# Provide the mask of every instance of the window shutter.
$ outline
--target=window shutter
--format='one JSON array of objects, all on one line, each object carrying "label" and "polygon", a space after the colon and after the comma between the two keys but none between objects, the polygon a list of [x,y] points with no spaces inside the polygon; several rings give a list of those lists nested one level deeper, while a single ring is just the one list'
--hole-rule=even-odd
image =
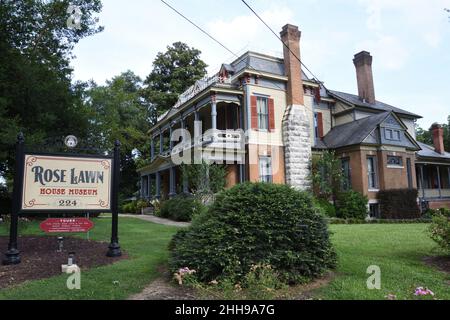
[{"label": "window shutter", "polygon": [[269,126],[269,131],[274,131],[275,129],[275,118],[274,103],[274,99],[270,98],[268,100],[268,108]]},{"label": "window shutter", "polygon": [[320,87],[316,88],[315,88],[314,92],[315,98],[316,103],[320,103],[321,102]]},{"label": "window shutter", "polygon": [[252,96],[250,97],[251,103],[251,124],[251,128],[255,130],[259,129],[258,128],[258,123],[257,104],[257,98],[256,96]]},{"label": "window shutter", "polygon": [[318,112],[317,115],[318,134],[320,139],[322,139],[324,135],[323,122],[323,116],[321,112]]}]

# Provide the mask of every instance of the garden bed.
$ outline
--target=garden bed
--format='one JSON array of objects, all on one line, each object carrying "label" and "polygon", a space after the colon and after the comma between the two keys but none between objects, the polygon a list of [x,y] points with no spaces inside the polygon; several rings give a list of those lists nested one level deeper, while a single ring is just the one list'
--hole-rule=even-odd
[{"label": "garden bed", "polygon": [[[57,237],[51,236],[28,236],[18,238],[18,246],[21,253],[21,263],[17,265],[5,266],[0,264],[0,288],[4,288],[17,285],[28,280],[34,280],[47,278],[61,274],[61,265],[67,263],[68,256],[68,252],[75,252],[75,257],[77,265],[83,270],[99,266],[110,264],[127,257],[126,253],[122,257],[114,258],[105,257],[108,247],[108,243],[69,237],[64,238],[64,247],[61,253],[57,251],[58,247]],[[8,246],[8,237],[0,237],[0,247],[3,253]]]}]

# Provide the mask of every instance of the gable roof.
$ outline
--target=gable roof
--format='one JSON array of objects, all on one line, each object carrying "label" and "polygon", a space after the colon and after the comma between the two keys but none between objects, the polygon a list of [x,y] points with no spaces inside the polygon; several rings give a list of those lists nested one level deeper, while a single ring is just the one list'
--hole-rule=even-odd
[{"label": "gable roof", "polygon": [[384,112],[382,113],[367,117],[354,121],[341,125],[334,127],[323,139],[323,141],[328,148],[336,148],[358,144],[362,143],[369,134],[382,122],[390,115],[390,112]]},{"label": "gable roof", "polygon": [[378,101],[374,104],[367,103],[362,101],[359,96],[347,93],[337,91],[329,90],[330,95],[344,102],[360,107],[381,111],[392,111],[396,113],[413,117],[418,119],[423,117],[418,115],[402,109],[392,106],[382,102]]},{"label": "gable roof", "polygon": [[450,153],[448,152],[443,153],[445,154],[441,154],[437,152],[436,152],[434,147],[423,143],[421,142],[417,142],[419,146],[420,146],[422,150],[418,151],[417,154],[419,157],[430,158],[436,158],[450,160]]}]

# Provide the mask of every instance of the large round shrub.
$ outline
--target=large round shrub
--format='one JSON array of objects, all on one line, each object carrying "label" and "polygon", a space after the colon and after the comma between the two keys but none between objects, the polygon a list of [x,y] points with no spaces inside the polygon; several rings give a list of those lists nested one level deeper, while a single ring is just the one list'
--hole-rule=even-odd
[{"label": "large round shrub", "polygon": [[366,219],[368,211],[367,208],[368,202],[368,198],[362,194],[358,192],[352,191],[347,192],[343,192],[338,195],[336,203],[336,214],[338,218],[342,218],[347,219],[351,218],[360,219]]},{"label": "large round shrub", "polygon": [[335,265],[335,253],[330,242],[326,223],[317,210],[310,195],[293,189],[288,186],[262,183],[243,183],[220,193],[208,211],[198,216],[193,222],[190,228],[182,230],[175,235],[169,247],[171,251],[170,267],[174,271],[184,267],[196,270],[196,275],[200,281],[209,281],[226,277],[238,280],[248,273],[252,265],[260,263],[272,265],[287,282],[294,283],[317,276]]}]

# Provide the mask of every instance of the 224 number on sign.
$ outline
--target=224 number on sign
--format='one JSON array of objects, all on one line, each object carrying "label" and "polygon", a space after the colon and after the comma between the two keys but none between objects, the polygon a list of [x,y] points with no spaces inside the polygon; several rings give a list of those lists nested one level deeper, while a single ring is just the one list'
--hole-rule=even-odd
[{"label": "224 number on sign", "polygon": [[77,201],[75,200],[59,200],[59,206],[68,207],[76,207],[77,205]]}]

